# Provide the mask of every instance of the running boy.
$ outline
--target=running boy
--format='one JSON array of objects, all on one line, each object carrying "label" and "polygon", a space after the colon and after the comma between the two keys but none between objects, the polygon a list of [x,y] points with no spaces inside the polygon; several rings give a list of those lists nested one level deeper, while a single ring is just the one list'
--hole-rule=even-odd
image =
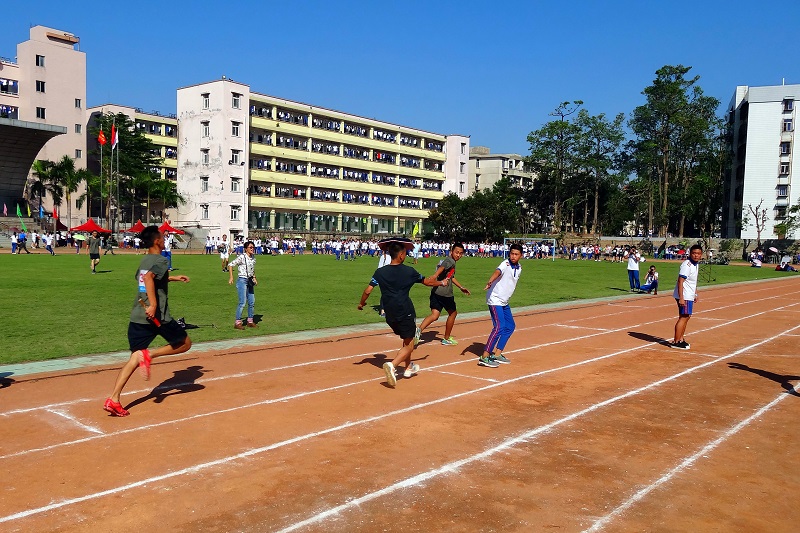
[{"label": "running boy", "polygon": [[91,268],[91,273],[94,274],[96,273],[96,267],[100,260],[100,249],[101,241],[99,237],[99,234],[96,230],[92,232],[90,237],[86,240],[89,251]]},{"label": "running boy", "polygon": [[[484,289],[488,291],[487,296],[487,302],[492,320],[493,328],[486,343],[484,353],[479,359],[478,365],[494,368],[498,367],[500,363],[511,363],[502,353],[510,337],[515,329],[515,324],[508,301],[514,292],[522,270],[519,261],[522,255],[522,245],[515,243],[510,246],[508,258],[502,262],[492,274]],[[499,349],[499,354],[494,354],[494,348]]]},{"label": "running boy", "polygon": [[701,246],[697,244],[690,247],[689,258],[681,264],[679,274],[673,294],[678,304],[679,316],[674,329],[674,338],[670,346],[677,349],[690,349],[690,345],[686,340],[684,336],[687,325],[693,311],[693,304],[698,301],[697,296],[697,284],[699,268],[699,262],[702,258],[703,251]]},{"label": "running boy", "polygon": [[[168,276],[168,260],[160,254],[164,247],[164,236],[155,225],[144,228],[141,234],[142,242],[148,250],[136,272],[138,291],[130,316],[128,331],[129,346],[132,353],[129,360],[118,374],[112,394],[106,400],[103,408],[114,416],[128,416],[129,412],[120,404],[120,393],[138,366],[145,380],[149,380],[151,359],[161,356],[183,353],[190,349],[192,343],[185,331],[170,315],[168,304],[168,284],[172,281],[190,282],[186,275]],[[148,346],[160,334],[169,344],[149,351]]]},{"label": "running boy", "polygon": [[405,364],[404,377],[409,378],[419,371],[419,365],[411,362],[411,355],[415,347],[413,342],[416,327],[414,305],[408,293],[414,284],[419,283],[432,287],[448,285],[449,279],[439,280],[434,276],[425,278],[413,268],[403,264],[407,254],[407,247],[413,247],[413,243],[407,239],[393,239],[384,241],[384,247],[392,258],[390,264],[376,270],[369,284],[362,294],[358,309],[362,310],[366,304],[367,299],[375,286],[379,286],[381,290],[381,305],[385,312],[386,322],[402,340],[402,347],[392,362],[387,362],[383,366],[388,385],[394,389],[397,379],[395,367],[400,364]]},{"label": "running boy", "polygon": [[457,286],[464,294],[471,295],[470,291],[455,279],[455,264],[464,255],[464,245],[456,242],[451,248],[450,254],[438,264],[434,277],[438,280],[450,279],[450,283],[442,287],[436,287],[431,290],[430,301],[431,314],[427,316],[416,330],[414,338],[415,345],[419,344],[421,332],[425,330],[429,325],[438,320],[442,309],[447,310],[448,316],[445,327],[444,339],[440,343],[444,345],[458,345],[457,341],[452,336],[452,331],[457,313],[453,289],[453,285]]}]

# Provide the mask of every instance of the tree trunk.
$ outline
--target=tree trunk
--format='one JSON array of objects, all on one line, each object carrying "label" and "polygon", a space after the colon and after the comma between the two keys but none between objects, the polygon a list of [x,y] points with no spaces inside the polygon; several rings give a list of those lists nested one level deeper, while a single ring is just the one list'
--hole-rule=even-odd
[{"label": "tree trunk", "polygon": [[588,188],[584,193],[584,208],[583,219],[582,232],[584,235],[588,233],[588,211],[589,207],[588,200]]},{"label": "tree trunk", "polygon": [[599,179],[597,178],[595,179],[594,200],[594,207],[591,234],[597,234],[597,230],[599,215]]},{"label": "tree trunk", "polygon": [[662,223],[661,232],[662,236],[666,236],[668,227],[668,220],[667,216],[668,210],[668,192],[669,184],[668,151],[668,145],[662,157],[663,173],[663,184],[661,208]]}]

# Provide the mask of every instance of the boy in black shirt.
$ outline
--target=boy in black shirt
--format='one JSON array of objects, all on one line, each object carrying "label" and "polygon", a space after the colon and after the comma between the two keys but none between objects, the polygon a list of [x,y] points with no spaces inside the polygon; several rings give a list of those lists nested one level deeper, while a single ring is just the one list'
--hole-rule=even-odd
[{"label": "boy in black shirt", "polygon": [[389,387],[395,387],[396,383],[395,366],[401,364],[405,365],[404,377],[411,377],[419,371],[419,365],[411,363],[411,355],[415,347],[413,342],[416,328],[414,305],[409,296],[409,291],[414,284],[421,283],[430,287],[447,286],[450,279],[437,280],[435,275],[426,279],[413,268],[403,264],[406,257],[408,243],[413,247],[413,243],[407,239],[393,239],[385,242],[385,247],[392,259],[390,264],[376,270],[369,284],[363,292],[358,309],[362,310],[366,304],[367,299],[375,286],[381,287],[381,304],[385,312],[386,322],[402,340],[403,344],[394,360],[383,365]]}]

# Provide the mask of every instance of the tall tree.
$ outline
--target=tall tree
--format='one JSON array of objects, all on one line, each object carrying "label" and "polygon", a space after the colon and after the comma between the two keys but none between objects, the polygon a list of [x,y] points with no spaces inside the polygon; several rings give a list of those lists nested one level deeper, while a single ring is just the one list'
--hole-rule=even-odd
[{"label": "tall tree", "polygon": [[35,160],[32,166],[32,173],[34,180],[28,184],[28,201],[38,198],[37,208],[42,205],[43,198],[50,194],[54,205],[60,205],[63,197],[63,187],[53,172],[54,162],[47,160]]},{"label": "tall tree", "polygon": [[550,115],[558,118],[548,122],[540,128],[530,133],[527,138],[530,145],[531,154],[526,160],[527,165],[542,176],[546,176],[550,183],[552,196],[553,228],[554,232],[560,232],[563,219],[563,187],[565,179],[575,174],[579,166],[575,160],[576,154],[575,147],[579,133],[579,128],[567,118],[577,112],[583,102],[578,100],[571,102],[562,102]]},{"label": "tall tree", "polygon": [[68,219],[71,226],[73,222],[71,214],[71,197],[78,189],[81,183],[85,178],[85,173],[76,170],[75,165],[75,161],[70,157],[65,155],[53,165],[50,171],[53,180],[58,182],[63,189],[67,202]]}]

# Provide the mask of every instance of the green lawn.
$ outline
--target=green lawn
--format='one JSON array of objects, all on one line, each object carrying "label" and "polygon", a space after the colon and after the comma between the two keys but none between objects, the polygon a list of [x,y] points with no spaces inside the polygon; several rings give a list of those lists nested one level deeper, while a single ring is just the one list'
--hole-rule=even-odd
[{"label": "green lawn", "polygon": [[[3,319],[0,323],[0,336],[3,340],[0,360],[2,364],[127,350],[126,332],[129,314],[137,290],[134,276],[140,257],[123,254],[103,256],[96,275],[90,275],[88,255],[63,252],[54,257],[42,252],[22,256],[3,253],[0,257],[0,273],[2,284]],[[218,256],[174,254],[173,258],[174,274],[186,274],[192,279],[189,284],[173,283],[170,287],[170,302],[173,315],[203,327],[189,332],[195,342],[332,327],[383,321],[374,309],[356,310],[359,298],[377,264],[377,259],[361,258],[354,262],[335,261],[331,256],[274,257],[264,256],[258,259],[257,273],[260,284],[256,289],[256,314],[264,315],[260,329],[241,331],[232,328],[237,300],[235,289],[227,284],[228,274],[221,272]],[[524,271],[511,304],[515,307],[623,294],[628,288],[625,264],[578,261],[523,260]],[[473,292],[472,297],[456,296],[460,311],[485,310],[483,287],[499,259],[463,258],[457,265],[457,279]],[[738,266],[715,266],[712,271],[717,283],[790,276],[767,268],[755,269]],[[672,291],[679,263],[658,263],[663,292]],[[428,312],[428,289],[421,286],[411,291],[419,317]],[[434,271],[438,259],[422,259],[416,268],[427,276]],[[367,304],[375,307],[379,301],[379,291],[375,291]]]}]

